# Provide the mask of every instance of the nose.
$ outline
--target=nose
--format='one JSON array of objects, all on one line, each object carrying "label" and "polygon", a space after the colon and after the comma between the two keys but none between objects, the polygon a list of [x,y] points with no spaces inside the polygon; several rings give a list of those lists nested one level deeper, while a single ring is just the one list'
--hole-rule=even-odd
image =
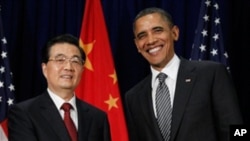
[{"label": "nose", "polygon": [[69,60],[71,59],[66,59],[64,63],[65,68],[64,66],[64,68],[68,70],[73,70],[73,65],[71,61]]},{"label": "nose", "polygon": [[154,44],[156,41],[156,39],[154,35],[152,34],[148,34],[148,39],[147,44],[150,45]]}]

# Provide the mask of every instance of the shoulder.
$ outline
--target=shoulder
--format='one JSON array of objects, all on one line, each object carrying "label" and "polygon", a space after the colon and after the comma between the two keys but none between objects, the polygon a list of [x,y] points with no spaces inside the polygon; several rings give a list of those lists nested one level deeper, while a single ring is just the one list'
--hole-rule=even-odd
[{"label": "shoulder", "polygon": [[77,100],[76,102],[78,110],[88,112],[90,114],[97,116],[106,116],[106,112],[96,106],[93,105],[82,100],[78,98],[75,100]]},{"label": "shoulder", "polygon": [[200,61],[192,60],[181,59],[181,62],[180,69],[184,69],[186,68],[191,69],[196,71],[209,72],[222,71],[226,71],[226,67],[221,63],[213,61],[205,60]]},{"label": "shoulder", "polygon": [[140,81],[135,85],[127,91],[125,95],[131,95],[132,93],[136,93],[142,90],[146,89],[151,88],[151,83],[152,75],[150,74],[148,75],[143,79]]},{"label": "shoulder", "polygon": [[41,95],[28,99],[17,103],[13,105],[11,109],[16,108],[21,109],[27,111],[36,107],[39,105],[40,101],[41,98],[45,96],[42,94]]},{"label": "shoulder", "polygon": [[11,106],[8,113],[8,118],[10,122],[13,120],[27,120],[27,121],[32,117],[33,117],[39,113],[40,107],[40,106],[42,103],[41,99],[43,99],[44,95],[42,94],[40,95],[21,102],[19,102]]}]

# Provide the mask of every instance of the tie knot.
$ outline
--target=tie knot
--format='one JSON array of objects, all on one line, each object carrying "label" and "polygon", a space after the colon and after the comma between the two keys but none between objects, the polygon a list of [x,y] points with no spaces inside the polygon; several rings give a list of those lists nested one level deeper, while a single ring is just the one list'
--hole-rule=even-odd
[{"label": "tie knot", "polygon": [[164,73],[159,73],[157,77],[158,77],[160,83],[163,83],[167,77],[168,76]]},{"label": "tie knot", "polygon": [[62,109],[66,112],[70,111],[71,108],[72,110],[72,105],[68,103],[64,103],[61,107],[61,109]]}]

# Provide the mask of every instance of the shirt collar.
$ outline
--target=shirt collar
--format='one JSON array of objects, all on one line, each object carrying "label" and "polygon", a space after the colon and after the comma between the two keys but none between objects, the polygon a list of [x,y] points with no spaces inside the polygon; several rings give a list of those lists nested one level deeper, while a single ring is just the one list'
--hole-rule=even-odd
[{"label": "shirt collar", "polygon": [[60,109],[62,105],[62,104],[66,102],[71,104],[74,110],[76,110],[76,98],[74,93],[73,97],[68,101],[66,101],[54,93],[48,88],[47,89],[47,90],[51,98],[55,104],[58,110],[60,110]]},{"label": "shirt collar", "polygon": [[[177,79],[178,69],[179,69],[180,61],[179,57],[178,57],[175,53],[173,57],[170,61],[161,71],[162,72],[168,75],[168,78],[175,80]],[[155,81],[158,79],[156,78],[157,76],[160,72],[156,70],[151,66],[150,69],[151,67],[152,77],[152,84],[156,82]]]}]

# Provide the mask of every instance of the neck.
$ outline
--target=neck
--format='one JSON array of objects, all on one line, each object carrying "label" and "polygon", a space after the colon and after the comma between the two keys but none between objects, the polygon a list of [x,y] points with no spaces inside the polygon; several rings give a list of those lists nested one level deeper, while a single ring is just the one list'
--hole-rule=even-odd
[{"label": "neck", "polygon": [[57,88],[57,90],[49,88],[50,90],[51,91],[55,94],[57,95],[66,101],[69,101],[74,95],[74,91],[66,89],[62,89],[58,90]]}]

